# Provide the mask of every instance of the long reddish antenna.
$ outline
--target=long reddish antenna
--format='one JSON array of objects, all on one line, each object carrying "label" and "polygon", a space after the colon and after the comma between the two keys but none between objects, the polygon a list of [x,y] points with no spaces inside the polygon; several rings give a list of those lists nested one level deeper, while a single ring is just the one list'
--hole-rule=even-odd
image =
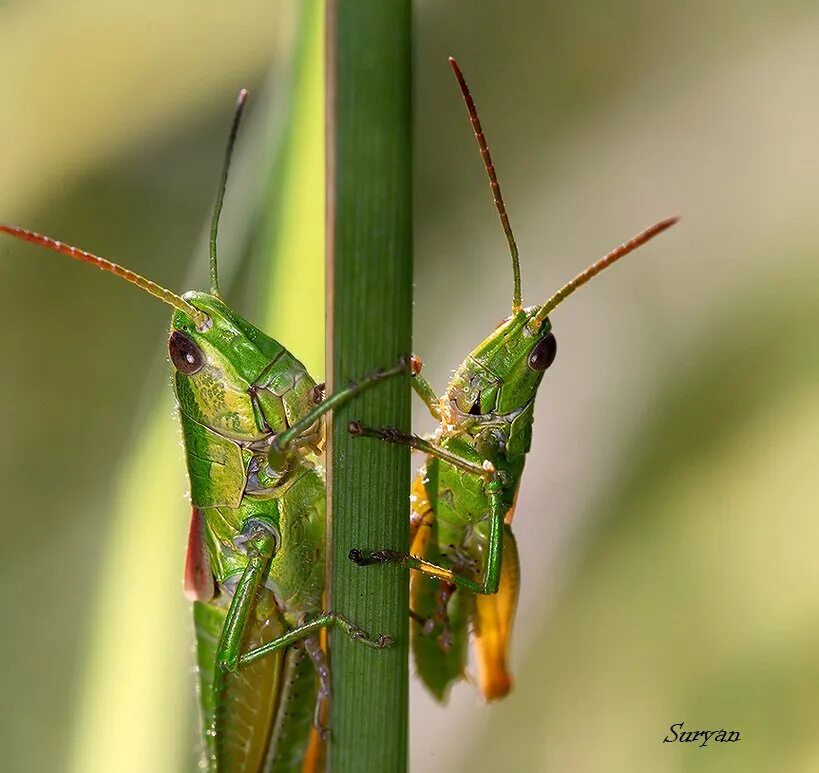
[{"label": "long reddish antenna", "polygon": [[130,270],[108,260],[51,238],[16,226],[0,225],[0,231],[25,241],[36,244],[51,250],[68,256],[76,260],[94,265],[119,277],[141,288],[155,297],[187,314],[199,328],[205,327],[209,320],[208,316],[174,293]]},{"label": "long reddish antenna", "polygon": [[464,77],[454,57],[449,57],[449,63],[454,73],[460,87],[488,177],[495,205],[499,215],[503,230],[508,242],[512,260],[514,285],[513,294],[512,310],[513,314],[522,310],[522,299],[520,271],[518,250],[508,217],[494,166],[486,139],[482,129],[476,106]]},{"label": "long reddish antenna", "polygon": [[602,271],[620,259],[633,251],[678,222],[679,217],[670,217],[644,230],[594,263],[566,284],[549,298],[531,321],[532,326],[539,326],[552,310],[576,290]]}]

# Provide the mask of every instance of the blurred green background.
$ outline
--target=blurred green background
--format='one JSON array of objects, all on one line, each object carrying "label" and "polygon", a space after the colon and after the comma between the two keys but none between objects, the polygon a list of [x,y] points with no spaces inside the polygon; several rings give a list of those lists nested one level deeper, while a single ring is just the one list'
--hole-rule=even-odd
[{"label": "blurred green background", "polygon": [[[440,709],[415,685],[412,697],[412,769],[419,771],[819,771],[819,573],[816,568],[819,431],[818,350],[812,329],[819,300],[819,110],[815,96],[819,59],[819,8],[811,2],[493,2],[421,0],[416,4],[416,349],[439,390],[463,355],[508,312],[511,280],[505,246],[446,55],[458,55],[480,108],[521,250],[525,301],[538,302],[592,260],[652,221],[679,212],[682,223],[572,298],[552,316],[560,351],[539,399],[534,443],[515,518],[524,580],[513,652],[516,691],[500,705],[481,706],[468,684],[453,691],[448,708]],[[192,626],[180,586],[189,505],[164,361],[167,310],[120,282],[7,239],[0,244],[0,402],[3,420],[0,683],[2,769],[16,771],[173,771],[194,769]],[[313,4],[244,0],[226,4],[28,0],[0,4],[0,220],[25,225],[121,261],[174,289],[205,286],[207,225],[233,100],[241,85],[254,94],[228,194],[221,243],[229,299],[321,372],[323,202],[319,25]],[[661,742],[672,722],[694,729],[737,729],[742,742],[701,748]]]}]

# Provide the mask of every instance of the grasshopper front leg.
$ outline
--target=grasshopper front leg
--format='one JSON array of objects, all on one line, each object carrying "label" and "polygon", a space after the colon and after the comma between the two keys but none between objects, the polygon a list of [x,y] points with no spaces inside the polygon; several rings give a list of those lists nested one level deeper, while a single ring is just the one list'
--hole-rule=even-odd
[{"label": "grasshopper front leg", "polygon": [[442,415],[440,405],[440,401],[434,390],[427,380],[422,376],[420,372],[423,365],[422,361],[417,355],[412,355],[410,358],[411,385],[413,389],[425,405],[434,419],[438,421],[442,421]]},{"label": "grasshopper front leg", "polygon": [[503,528],[505,513],[503,501],[503,484],[494,466],[487,461],[479,465],[416,435],[406,434],[392,428],[375,428],[367,427],[359,422],[350,422],[348,429],[353,435],[374,438],[396,444],[409,446],[486,480],[486,489],[490,502],[490,529],[486,557],[486,565],[483,580],[478,582],[421,558],[389,549],[373,550],[351,549],[349,559],[360,566],[394,562],[401,562],[422,573],[448,582],[477,594],[488,595],[496,593],[499,587],[503,544]]}]

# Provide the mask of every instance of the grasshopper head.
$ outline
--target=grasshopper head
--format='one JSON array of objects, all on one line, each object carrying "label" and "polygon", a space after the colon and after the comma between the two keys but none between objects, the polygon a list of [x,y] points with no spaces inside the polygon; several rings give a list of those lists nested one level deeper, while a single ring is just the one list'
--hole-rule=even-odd
[{"label": "grasshopper head", "polygon": [[[456,416],[508,415],[522,409],[534,398],[544,373],[554,360],[556,353],[556,341],[552,331],[549,315],[561,302],[598,273],[625,255],[674,224],[678,218],[670,218],[650,227],[598,260],[552,295],[542,306],[520,308],[517,304],[517,284],[512,313],[492,334],[474,349],[454,374],[447,392],[450,408]],[[512,259],[517,262],[516,253]]]},{"label": "grasshopper head", "polygon": [[310,393],[316,386],[303,367],[279,342],[267,336],[229,308],[221,299],[212,294],[192,291],[183,296],[186,302],[207,316],[207,323],[198,325],[185,311],[176,310],[172,317],[168,348],[180,410],[183,414],[223,435],[246,441],[258,440],[271,431],[278,432],[287,428],[287,409],[291,398]]},{"label": "grasshopper head", "polygon": [[521,409],[533,400],[545,372],[555,359],[556,341],[547,318],[540,326],[532,323],[541,307],[530,307],[513,314],[501,323],[493,333],[471,352],[454,374],[447,391],[450,410],[461,417],[511,414]]}]

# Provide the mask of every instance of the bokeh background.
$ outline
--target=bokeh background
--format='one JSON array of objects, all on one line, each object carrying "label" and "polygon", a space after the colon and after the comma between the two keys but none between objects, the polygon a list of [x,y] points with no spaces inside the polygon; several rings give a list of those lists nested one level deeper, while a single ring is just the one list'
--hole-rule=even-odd
[{"label": "bokeh background", "polygon": [[[416,268],[415,347],[440,390],[450,371],[508,310],[512,283],[504,243],[446,55],[458,55],[481,111],[521,250],[525,300],[536,303],[605,251],[656,219],[679,212],[681,224],[570,299],[552,316],[560,352],[540,392],[534,443],[515,518],[524,581],[512,657],[517,689],[503,704],[482,707],[468,684],[456,689],[444,710],[413,686],[412,766],[415,771],[819,771],[819,574],[814,557],[819,540],[819,351],[813,330],[819,305],[819,102],[819,8],[812,2],[493,2],[421,0],[416,5]],[[180,586],[188,515],[182,460],[164,363],[167,309],[111,278],[7,239],[0,244],[0,414],[2,418],[0,593],[0,768],[12,771],[181,771],[195,769],[191,624]],[[231,301],[321,373],[323,224],[320,8],[309,3],[238,0],[229,4],[15,0],[0,5],[0,220],[20,223],[121,261],[174,289],[205,286],[205,235],[233,100],[241,85],[254,93],[228,195],[221,239],[223,279]],[[662,743],[672,722],[693,729],[739,729],[742,742],[706,747]]]}]

